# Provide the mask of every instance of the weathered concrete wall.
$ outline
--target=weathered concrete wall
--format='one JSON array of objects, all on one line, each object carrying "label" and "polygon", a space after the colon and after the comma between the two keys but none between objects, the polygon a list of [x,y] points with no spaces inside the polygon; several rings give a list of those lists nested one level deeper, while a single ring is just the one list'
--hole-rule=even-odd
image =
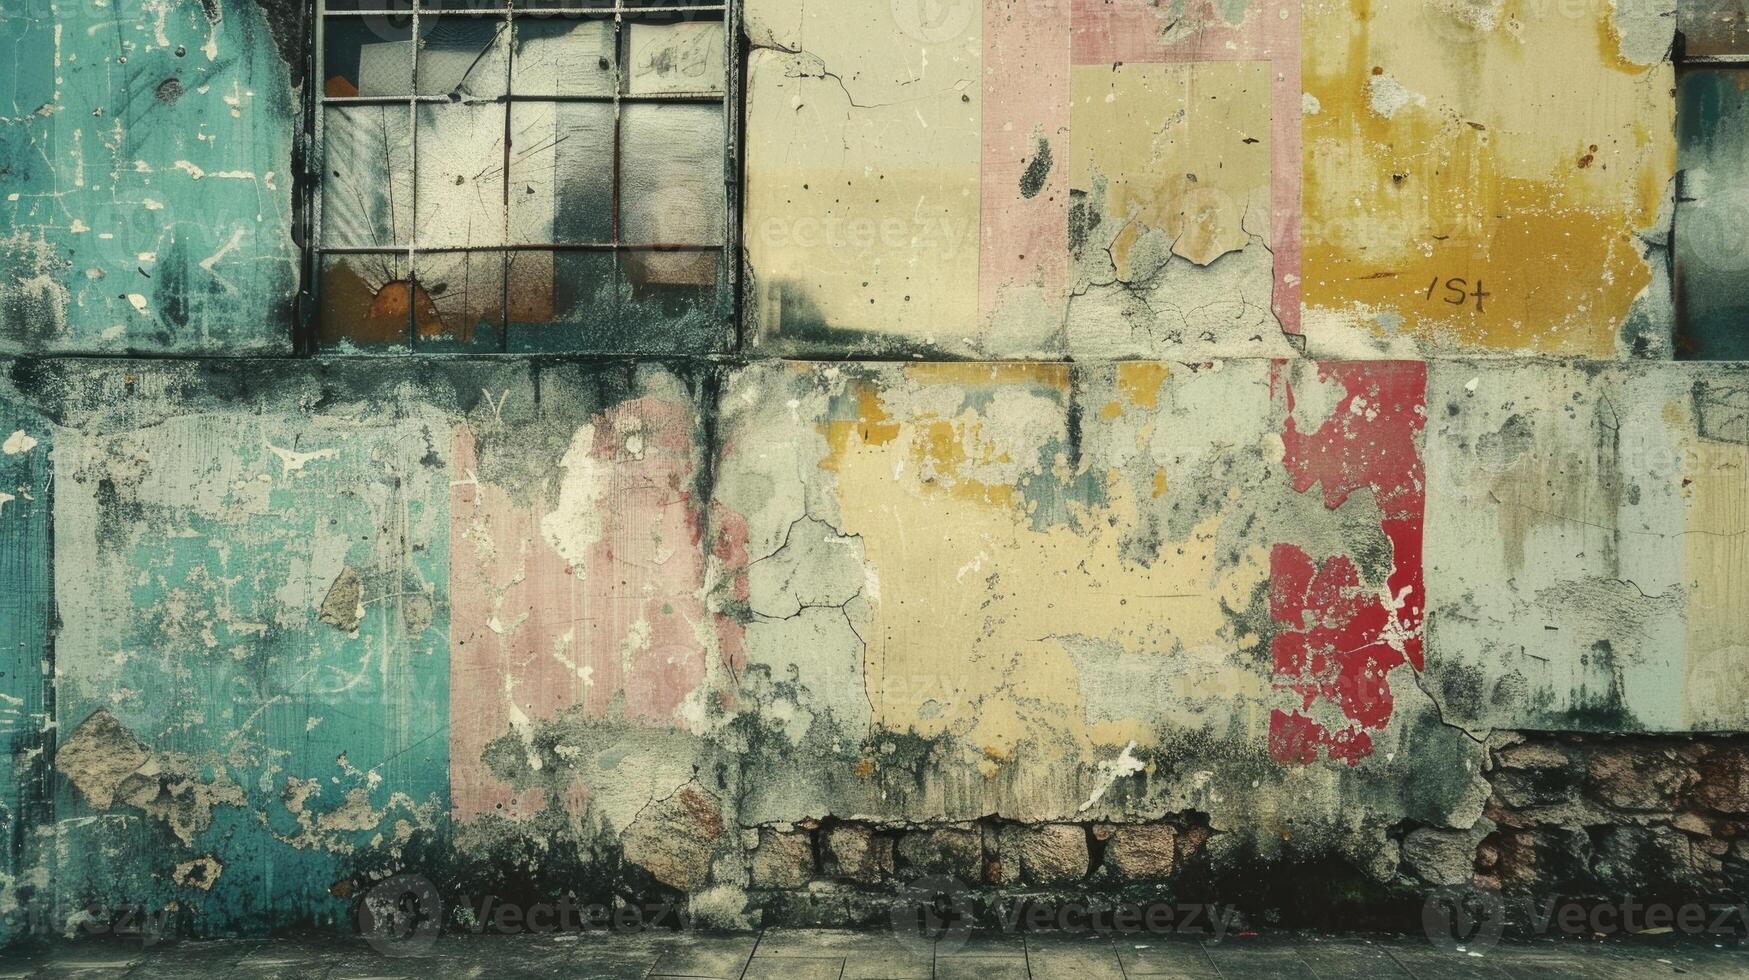
[{"label": "weathered concrete wall", "polygon": [[450,895],[680,897],[706,922],[865,920],[906,880],[939,871],[1000,890],[1104,889],[1243,900],[1259,915],[1311,880],[1376,907],[1455,880],[1632,890],[1701,853],[1682,889],[1740,891],[1749,580],[1749,368],[1675,362],[1669,240],[1676,144],[1669,4],[984,2],[980,5],[748,0],[743,348],[670,358],[290,358],[300,243],[293,216],[306,51],[299,3],[169,1],[0,15],[18,60],[0,87],[7,246],[0,273],[0,716],[6,749],[0,901],[8,936],[130,906],[173,910],[176,928],[205,935],[345,920],[364,887],[395,870],[424,873]]}]

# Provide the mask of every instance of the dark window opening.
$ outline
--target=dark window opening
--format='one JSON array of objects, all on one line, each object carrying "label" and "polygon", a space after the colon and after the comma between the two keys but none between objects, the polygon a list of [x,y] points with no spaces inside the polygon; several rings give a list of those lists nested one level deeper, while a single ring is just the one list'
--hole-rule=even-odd
[{"label": "dark window opening", "polygon": [[1677,74],[1678,78],[1678,189],[1674,241],[1675,280],[1678,315],[1677,356],[1688,360],[1749,360],[1749,0],[1680,0],[1678,8]]}]

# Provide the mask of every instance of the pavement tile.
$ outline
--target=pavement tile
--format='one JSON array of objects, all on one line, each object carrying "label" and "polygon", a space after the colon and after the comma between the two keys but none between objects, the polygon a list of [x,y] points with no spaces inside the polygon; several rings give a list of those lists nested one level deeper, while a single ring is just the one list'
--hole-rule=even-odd
[{"label": "pavement tile", "polygon": [[1249,980],[1317,980],[1317,976],[1295,948],[1281,943],[1262,944],[1208,943],[1203,944],[1209,959],[1223,977],[1243,977]]},{"label": "pavement tile", "polygon": [[909,952],[897,952],[883,953],[876,952],[847,955],[841,980],[928,980],[933,974],[934,967],[933,956]]},{"label": "pavement tile", "polygon": [[846,960],[842,957],[768,956],[758,953],[750,962],[742,980],[841,980]]},{"label": "pavement tile", "polygon": [[1025,956],[1025,936],[1020,933],[1003,932],[987,929],[976,929],[964,937],[949,935],[936,944],[936,959],[972,957],[1007,956]]},{"label": "pavement tile", "polygon": [[751,934],[725,934],[689,933],[679,935],[672,939],[658,940],[658,945],[666,944],[667,948],[654,965],[651,976],[716,978],[720,980],[739,980],[753,953],[758,936]]},{"label": "pavement tile", "polygon": [[937,958],[935,965],[935,980],[1028,980],[1027,959],[1022,956],[957,956],[946,958]]},{"label": "pavement tile", "polygon": [[1026,942],[1028,967],[1033,980],[1123,980],[1124,975],[1115,945],[1105,937],[1048,937],[1028,936]]},{"label": "pavement tile", "polygon": [[1386,946],[1393,959],[1416,980],[1509,980],[1509,975],[1500,969],[1492,957],[1492,951],[1473,957],[1467,952],[1450,951],[1438,948],[1424,941],[1407,940]]},{"label": "pavement tile", "polygon": [[1410,975],[1390,955],[1386,949],[1375,943],[1344,940],[1311,939],[1296,945],[1296,952],[1321,980],[1400,980]]},{"label": "pavement tile", "polygon": [[1116,944],[1120,962],[1127,977],[1167,976],[1197,979],[1220,977],[1200,942],[1180,939],[1158,939],[1147,941],[1121,941]]}]

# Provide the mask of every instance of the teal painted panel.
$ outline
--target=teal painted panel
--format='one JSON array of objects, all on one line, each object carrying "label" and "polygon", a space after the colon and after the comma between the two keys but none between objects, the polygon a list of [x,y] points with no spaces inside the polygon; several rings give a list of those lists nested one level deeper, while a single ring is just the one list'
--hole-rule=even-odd
[{"label": "teal painted panel", "polygon": [[[336,922],[351,906],[329,890],[364,855],[390,855],[417,830],[440,828],[449,812],[449,423],[440,412],[415,408],[374,418],[195,412],[138,428],[68,434],[57,444],[56,575],[64,627],[56,648],[60,749],[56,788],[55,865],[58,917],[86,907],[176,909],[176,929],[202,935],[258,933],[275,926]],[[108,801],[96,799],[81,726],[102,711],[123,731],[101,747],[104,758],[135,753],[150,756]]]},{"label": "teal painted panel", "polygon": [[271,24],[255,0],[121,0],[53,5],[37,0],[0,10],[0,47],[13,62],[0,78],[0,299],[0,352],[163,352],[228,354],[290,350],[300,251],[293,240],[293,145],[302,127],[292,76],[275,39],[296,25]]},{"label": "teal painted panel", "polygon": [[50,538],[51,484],[48,464],[51,441],[47,425],[37,413],[0,398],[0,753],[0,838],[6,850],[0,865],[0,946],[29,929],[23,910],[27,896],[19,895],[29,829],[42,819],[46,762],[42,750],[48,735],[45,699],[53,606]]}]

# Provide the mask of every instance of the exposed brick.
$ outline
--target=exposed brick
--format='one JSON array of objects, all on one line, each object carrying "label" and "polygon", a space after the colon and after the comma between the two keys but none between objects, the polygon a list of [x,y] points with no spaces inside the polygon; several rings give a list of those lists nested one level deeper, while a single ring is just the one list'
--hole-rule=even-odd
[{"label": "exposed brick", "polygon": [[1672,819],[1672,825],[1679,829],[1692,834],[1707,836],[1713,835],[1713,828],[1711,822],[1696,813],[1678,813]]},{"label": "exposed brick", "polygon": [[1705,888],[1704,878],[1712,865],[1703,852],[1696,849],[1687,835],[1668,827],[1617,826],[1598,835],[1595,860],[1596,873],[1604,887],[1621,894],[1640,894],[1670,889],[1699,890]]},{"label": "exposed brick", "polygon": [[1477,846],[1469,831],[1438,828],[1418,828],[1405,835],[1402,844],[1402,859],[1421,880],[1436,885],[1456,884],[1470,880],[1475,873]]},{"label": "exposed brick", "polygon": [[777,828],[759,828],[759,844],[754,850],[749,868],[749,877],[752,886],[764,889],[792,889],[803,886],[813,879],[813,837],[806,830],[781,830]]},{"label": "exposed brick", "polygon": [[1685,762],[1655,746],[1627,746],[1597,747],[1585,753],[1587,790],[1593,798],[1612,807],[1631,810],[1668,812],[1677,808],[1679,795],[1694,780],[1694,773]]},{"label": "exposed brick", "polygon": [[892,874],[894,866],[894,843],[892,837],[876,834],[868,825],[842,824],[831,828],[825,835],[826,851],[835,862],[840,875],[861,883],[878,883]]},{"label": "exposed brick", "polygon": [[1020,877],[1031,884],[1056,885],[1081,880],[1089,871],[1089,855],[1086,830],[1081,825],[1067,824],[1005,828],[998,853],[1006,874],[1010,864],[1017,864]]},{"label": "exposed brick", "polygon": [[1578,771],[1566,768],[1534,768],[1530,769],[1501,769],[1493,774],[1491,780],[1495,796],[1509,806],[1521,808],[1570,802],[1577,797]]},{"label": "exposed brick", "polygon": [[1193,825],[1177,831],[1177,866],[1182,868],[1201,857],[1206,846],[1213,833],[1211,829],[1202,825]]},{"label": "exposed brick", "polygon": [[1495,752],[1495,762],[1499,767],[1507,769],[1545,769],[1560,768],[1569,764],[1571,760],[1566,747],[1552,742],[1538,740],[1525,742],[1503,748]]},{"label": "exposed brick", "polygon": [[1138,825],[1118,828],[1107,844],[1105,851],[1105,864],[1118,878],[1129,879],[1163,878],[1171,875],[1178,866],[1178,850],[1181,836],[1174,827],[1167,825]]},{"label": "exposed brick", "polygon": [[658,881],[673,888],[688,892],[700,890],[708,882],[712,858],[723,832],[721,802],[717,797],[698,786],[688,784],[670,797],[652,804],[639,813],[621,836],[621,843],[626,861],[642,868]]},{"label": "exposed brick", "polygon": [[750,881],[754,888],[775,889],[799,888],[807,884],[814,876],[814,860],[811,836],[806,831],[761,827],[757,846],[753,851],[750,867]]},{"label": "exposed brick", "polygon": [[905,867],[905,877],[921,877],[927,875],[947,875],[970,884],[983,880],[983,855],[982,834],[976,829],[947,828],[933,828],[904,834],[898,841],[896,853]]},{"label": "exposed brick", "polygon": [[1563,828],[1543,828],[1531,830],[1515,830],[1496,835],[1495,842],[1499,850],[1498,876],[1502,890],[1517,894],[1556,894],[1572,882],[1585,880],[1589,875],[1589,839],[1583,831]]},{"label": "exposed brick", "polygon": [[1706,756],[1698,765],[1700,781],[1692,790],[1692,799],[1709,809],[1729,814],[1749,814],[1749,748],[1734,745],[1719,748]]}]

